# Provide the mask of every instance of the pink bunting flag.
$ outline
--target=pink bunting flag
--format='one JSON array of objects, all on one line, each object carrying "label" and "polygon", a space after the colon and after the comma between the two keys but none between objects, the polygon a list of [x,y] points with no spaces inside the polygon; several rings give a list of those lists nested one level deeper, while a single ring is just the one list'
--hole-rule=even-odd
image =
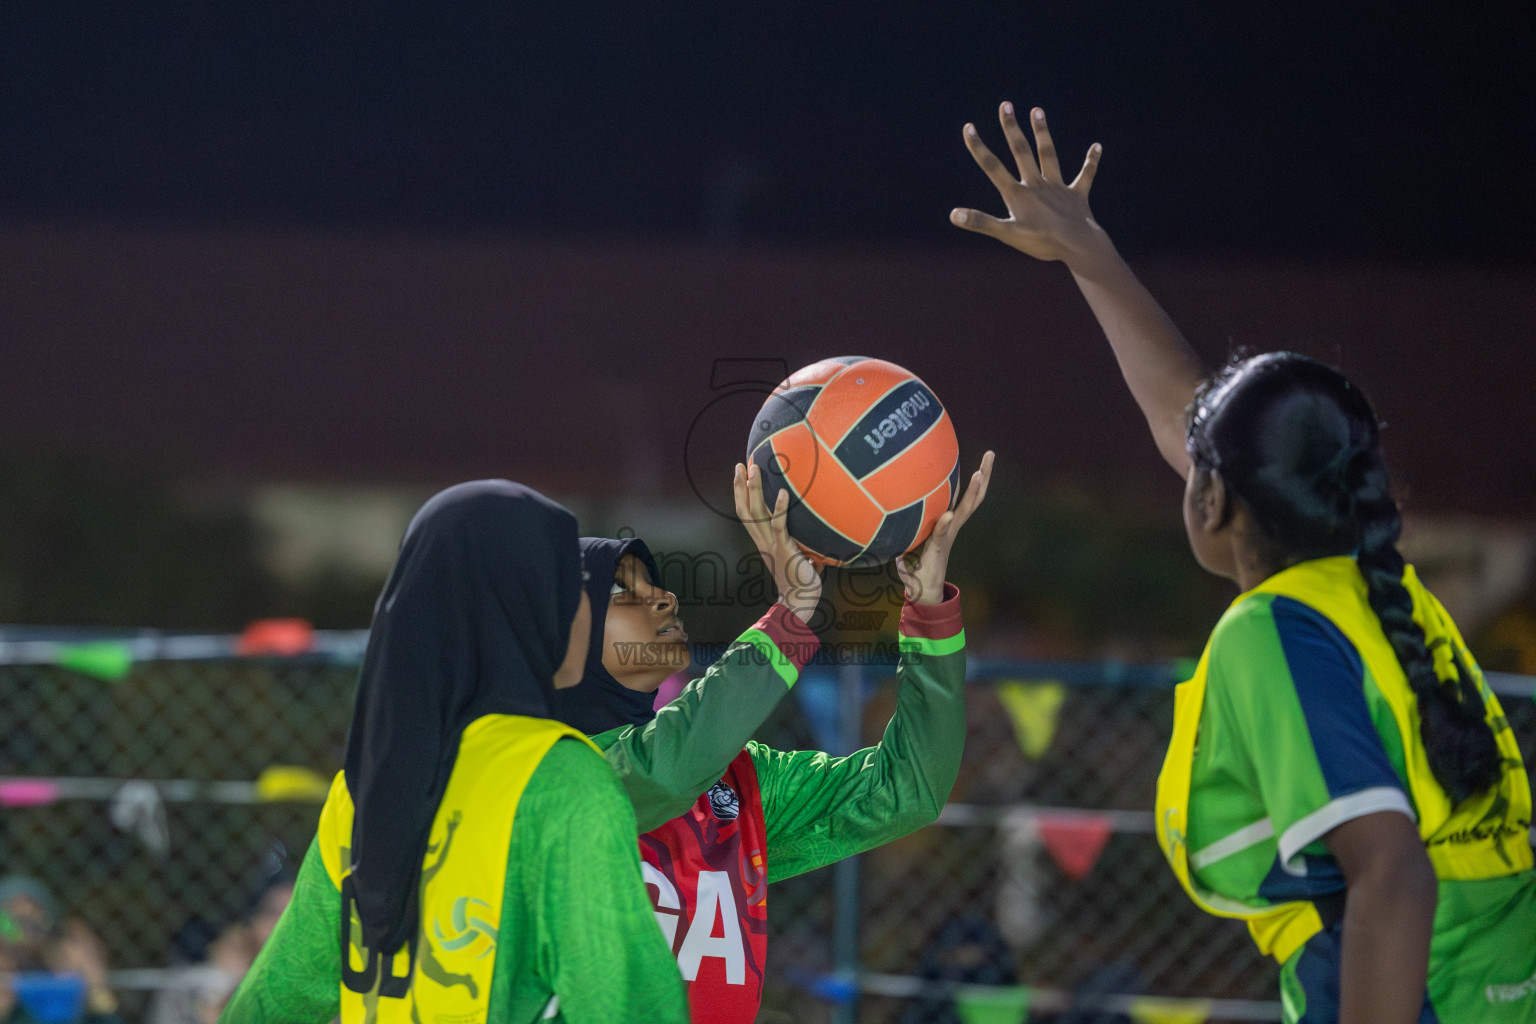
[{"label": "pink bunting flag", "polygon": [[49,805],[59,798],[59,787],[54,781],[43,779],[18,779],[0,782],[0,806],[11,807],[27,807]]},{"label": "pink bunting flag", "polygon": [[1052,858],[1061,870],[1073,879],[1081,879],[1089,873],[1099,858],[1108,839],[1114,830],[1111,819],[1094,815],[1063,815],[1041,814],[1037,816],[1037,825],[1043,842]]}]

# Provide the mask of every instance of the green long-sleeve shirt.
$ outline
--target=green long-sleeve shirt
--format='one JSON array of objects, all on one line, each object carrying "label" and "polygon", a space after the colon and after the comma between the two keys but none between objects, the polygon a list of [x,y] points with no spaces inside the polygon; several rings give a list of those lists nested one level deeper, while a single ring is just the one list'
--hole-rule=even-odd
[{"label": "green long-sleeve shirt", "polygon": [[[488,1024],[516,1024],[541,1018],[553,993],[560,993],[559,1019],[574,1023],[643,1020],[686,1020],[680,977],[655,925],[639,870],[637,835],[682,813],[713,783],[787,691],[816,647],[815,637],[778,604],[734,644],[691,692],[716,694],[710,701],[685,700],[645,727],[608,733],[609,773],[596,758],[558,742],[532,776],[522,796],[513,832]],[[291,904],[221,1018],[221,1024],[323,1024],[339,1013],[339,894],[325,870],[317,844],[312,844],[299,873]],[[705,683],[728,675],[733,693]],[[543,827],[544,816],[567,819],[565,827]]]},{"label": "green long-sleeve shirt", "polygon": [[[521,796],[512,833],[487,1024],[527,1024],[544,1019],[581,1024],[688,1021],[682,982],[656,925],[639,871],[633,811],[611,770],[583,744],[561,740],[540,761]],[[220,1019],[221,1024],[323,1024],[338,1016],[340,1005],[340,894],[324,869],[317,842],[312,843],[300,871],[291,904]]]},{"label": "green long-sleeve shirt", "polygon": [[[532,804],[558,815],[580,808],[585,839],[604,835],[624,846],[624,856],[599,862],[576,853],[551,832],[538,843],[514,826],[501,933],[524,950],[556,954],[565,944],[522,940],[508,914],[544,891],[515,869],[523,857],[551,865],[551,889],[573,896],[550,915],[549,928],[588,932],[588,943],[573,939],[571,948],[592,945],[609,917],[646,923],[660,942],[652,913],[639,877],[635,822],[645,832],[685,812],[745,746],[753,756],[765,809],[770,881],[802,873],[890,841],[934,820],[957,777],[964,737],[964,640],[957,593],[948,586],[944,603],[934,606],[908,605],[902,612],[899,704],[880,744],[841,758],[817,751],[781,751],[748,740],[787,691],[816,649],[815,639],[777,606],[648,725],[611,731],[594,738],[615,771],[592,777],[593,758],[578,758],[584,771],[566,778],[564,743],[557,744],[530,780],[517,816],[520,823]],[[339,1010],[339,896],[312,844],[298,878],[293,901],[224,1014],[220,1024],[324,1024]],[[613,994],[609,1009],[570,1003],[565,985],[523,986],[507,941],[499,946],[489,1024],[537,1020],[551,992],[562,992],[559,1019],[572,1022],[627,1020],[625,1006],[658,1008],[635,1019],[664,1021],[680,979],[664,945],[660,965],[624,959],[650,942],[632,942],[612,972],[631,988],[614,987],[605,959],[593,959],[598,980],[574,984],[598,998]],[[622,814],[592,804],[588,790],[621,793],[633,804]],[[580,975],[580,959],[561,955],[568,976]],[[662,990],[660,996],[641,991],[647,983]],[[587,899],[574,902],[578,884]],[[601,902],[602,915],[588,913]]]},{"label": "green long-sleeve shirt", "polygon": [[[899,702],[880,743],[840,758],[815,750],[783,751],[749,740],[785,691],[785,682],[752,645],[738,643],[645,726],[616,729],[593,737],[615,768],[634,804],[642,832],[686,812],[718,779],[744,746],[751,754],[763,800],[770,882],[818,868],[899,838],[933,821],[942,809],[958,775],[966,731],[964,698],[965,654],[958,590],[946,583],[945,600],[938,605],[905,605],[900,619]],[[815,644],[796,641],[795,622],[771,611],[758,626],[781,647],[808,661]]]}]

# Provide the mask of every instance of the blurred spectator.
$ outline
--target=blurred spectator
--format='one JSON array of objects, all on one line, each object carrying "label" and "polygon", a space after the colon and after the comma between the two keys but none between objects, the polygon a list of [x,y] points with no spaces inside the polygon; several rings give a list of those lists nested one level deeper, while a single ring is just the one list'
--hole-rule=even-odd
[{"label": "blurred spectator", "polygon": [[105,946],[85,922],[77,918],[63,919],[57,902],[45,886],[31,878],[12,875],[0,880],[0,1020],[7,1024],[120,1024],[116,998],[108,982],[108,965]]},{"label": "blurred spectator", "polygon": [[956,984],[1007,986],[1017,984],[1013,950],[992,923],[979,914],[969,913],[948,922],[923,954],[917,972],[919,978],[936,984],[934,989],[909,1001],[898,1019],[898,1024],[957,1024],[960,1020],[951,997],[943,992],[946,986]]},{"label": "blurred spectator", "polygon": [[[1090,1008],[1105,997],[1141,995],[1146,991],[1145,981],[1135,963],[1125,958],[1120,958],[1095,968],[1073,991],[1074,1003],[1086,1003],[1090,1006],[1075,1005],[1057,1017],[1054,1024],[1132,1024],[1133,1016]],[[1134,1020],[1145,1019],[1138,1016]]]},{"label": "blurred spectator", "polygon": [[207,941],[211,929],[200,919],[189,922],[176,941],[180,963],[173,971],[170,983],[155,995],[146,1017],[146,1024],[214,1024],[234,990],[273,931],[292,897],[295,874],[282,844],[275,842],[262,863],[260,876],[239,917]]}]

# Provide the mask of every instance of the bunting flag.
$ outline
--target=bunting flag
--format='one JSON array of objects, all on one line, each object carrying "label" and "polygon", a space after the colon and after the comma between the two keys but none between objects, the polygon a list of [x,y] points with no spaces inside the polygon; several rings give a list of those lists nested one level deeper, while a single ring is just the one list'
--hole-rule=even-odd
[{"label": "bunting flag", "polygon": [[330,781],[314,770],[300,766],[274,765],[263,770],[254,784],[258,802],[312,802],[323,803],[329,793]]},{"label": "bunting flag", "polygon": [[1064,873],[1075,880],[1085,877],[1097,862],[1109,837],[1113,831],[1113,821],[1107,817],[1085,814],[1062,815],[1038,814],[1035,820],[1042,840],[1053,860]]},{"label": "bunting flag", "polygon": [[45,779],[16,779],[0,782],[0,806],[15,808],[22,807],[44,806],[55,802],[59,796],[59,787],[54,781]]},{"label": "bunting flag", "polygon": [[1137,997],[1129,1006],[1129,1016],[1139,1024],[1204,1024],[1211,1011],[1210,1001],[1197,999],[1175,999],[1155,997]]},{"label": "bunting flag", "polygon": [[955,1001],[956,1012],[963,1024],[1023,1024],[1027,1017],[1031,1000],[1031,990],[1024,985],[988,988],[966,987],[956,992]]},{"label": "bunting flag", "polygon": [[236,653],[243,656],[275,655],[282,656],[292,656],[306,653],[312,650],[314,645],[314,629],[308,621],[300,618],[274,618],[257,620],[250,623],[242,633],[236,647]]},{"label": "bunting flag", "polygon": [[1011,719],[1017,740],[1022,751],[1030,759],[1038,759],[1048,751],[1054,739],[1060,709],[1064,701],[1066,690],[1060,682],[1030,682],[1011,680],[1000,683],[997,687],[998,698]]},{"label": "bunting flag", "polygon": [[126,644],[111,642],[98,642],[72,645],[60,645],[55,654],[55,662],[62,667],[104,681],[114,682],[123,679],[131,669],[133,661],[132,651]]}]

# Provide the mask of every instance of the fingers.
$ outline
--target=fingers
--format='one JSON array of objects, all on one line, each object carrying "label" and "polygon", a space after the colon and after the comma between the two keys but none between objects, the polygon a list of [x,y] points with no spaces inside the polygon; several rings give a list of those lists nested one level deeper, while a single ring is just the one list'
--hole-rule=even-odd
[{"label": "fingers", "polygon": [[980,211],[966,208],[955,208],[950,215],[951,223],[963,229],[995,237],[1000,237],[1005,221]]},{"label": "fingers", "polygon": [[754,519],[757,528],[753,538],[764,558],[774,560],[769,566],[770,574],[776,574],[782,566],[778,563],[787,563],[796,549],[793,541],[789,536],[787,526],[790,495],[787,487],[781,488],[775,500],[775,507],[769,510],[763,491],[761,471],[755,465],[749,468],[750,480],[749,491]]},{"label": "fingers", "polygon": [[756,502],[754,504],[752,483],[756,482],[754,472],[755,466],[744,466],[737,464],[733,484],[737,518],[748,532],[749,538],[760,553],[765,553],[773,542],[772,533],[768,526],[765,510],[761,509],[762,502],[759,484]]},{"label": "fingers", "polygon": [[747,482],[748,498],[753,521],[762,529],[769,523],[771,516],[767,507],[762,485],[762,475],[759,467],[754,463],[747,467],[748,478]]},{"label": "fingers", "polygon": [[942,514],[935,524],[934,530],[930,536],[929,544],[933,545],[936,541],[941,544],[948,534],[956,518],[955,512],[951,509]]},{"label": "fingers", "polygon": [[733,496],[737,518],[748,530],[755,540],[756,536],[754,529],[757,520],[753,513],[749,485],[749,468],[739,463],[735,466],[733,478]]},{"label": "fingers", "polygon": [[995,453],[989,450],[984,454],[980,468],[972,476],[956,510],[956,527],[967,521],[984,499],[989,485]]},{"label": "fingers", "polygon": [[966,489],[955,509],[947,511],[937,520],[923,551],[925,558],[930,551],[939,556],[947,558],[947,553],[959,528],[965,524],[985,497],[990,480],[995,453],[989,450],[984,455],[979,469],[971,476]]},{"label": "fingers", "polygon": [[[768,524],[771,531],[776,545],[783,549],[792,544],[787,527],[789,503],[789,492],[787,488],[782,488],[777,496],[774,508],[770,515]],[[766,502],[764,508],[766,513]]]},{"label": "fingers", "polygon": [[973,476],[972,486],[976,488],[975,496],[971,506],[972,510],[981,504],[985,497],[988,490],[995,460],[995,453],[989,449],[984,454],[980,468]]},{"label": "fingers", "polygon": [[1026,185],[1035,185],[1042,180],[1035,156],[1017,120],[1012,102],[1004,102],[1001,106],[999,115],[1004,133],[1019,170],[1020,180]]},{"label": "fingers", "polygon": [[1098,143],[1094,143],[1089,149],[1080,172],[1069,187],[1073,191],[1079,193],[1085,200],[1088,196],[1095,176],[1097,172],[1102,152],[1102,146]]},{"label": "fingers", "polygon": [[1057,184],[1063,183],[1055,147],[1046,123],[1044,111],[1038,107],[1033,109],[1031,119],[1038,153],[1040,170],[1045,180]]},{"label": "fingers", "polygon": [[1010,190],[1019,187],[1019,181],[1010,173],[980,138],[974,124],[966,124],[963,134],[966,144],[976,162],[987,175],[999,192],[1006,196]]}]

